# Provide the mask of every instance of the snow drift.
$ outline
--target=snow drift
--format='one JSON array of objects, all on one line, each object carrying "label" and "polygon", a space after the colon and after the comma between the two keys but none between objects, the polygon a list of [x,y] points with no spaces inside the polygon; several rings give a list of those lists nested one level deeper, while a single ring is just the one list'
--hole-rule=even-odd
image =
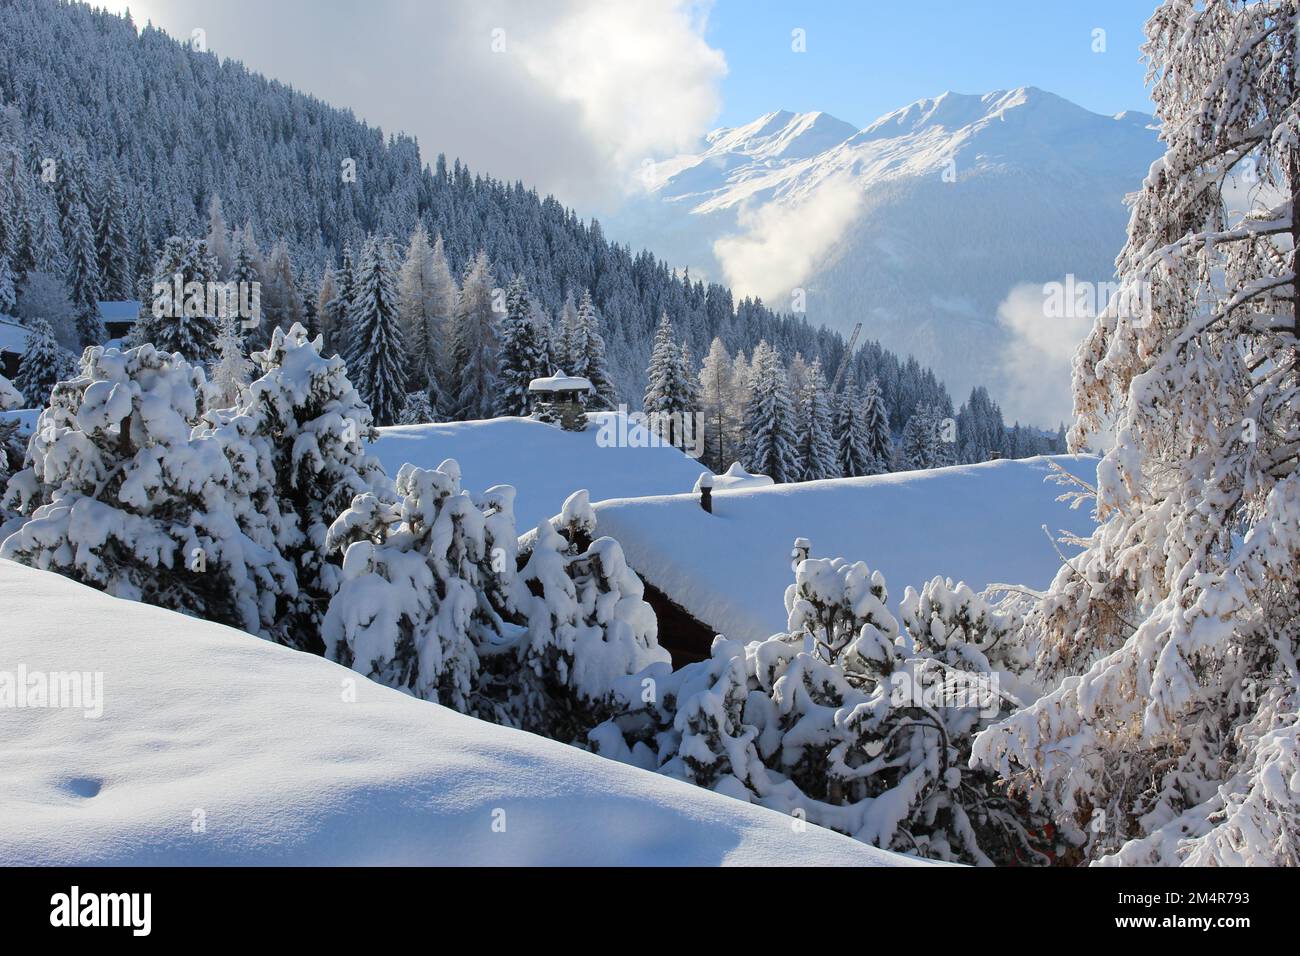
[{"label": "snow drift", "polygon": [[376,685],[328,661],[168,611],[110,597],[56,575],[0,560],[4,627],[0,628],[0,677],[75,671],[102,675],[103,716],[91,720],[78,709],[0,707],[0,864],[578,864],[611,865],[820,864],[903,865],[911,862],[810,825],[800,833],[784,816],[523,733],[490,725]]}]

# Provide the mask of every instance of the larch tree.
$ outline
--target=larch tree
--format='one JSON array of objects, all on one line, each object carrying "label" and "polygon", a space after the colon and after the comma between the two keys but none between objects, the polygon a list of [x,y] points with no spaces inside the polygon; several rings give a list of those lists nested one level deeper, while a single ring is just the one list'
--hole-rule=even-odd
[{"label": "larch tree", "polygon": [[406,348],[408,389],[425,391],[434,409],[442,405],[441,371],[444,361],[442,350],[450,304],[447,300],[447,284],[444,278],[436,275],[433,251],[423,224],[418,223],[410,236],[398,283],[399,311]]},{"label": "larch tree", "polygon": [[701,404],[700,411],[704,419],[704,446],[706,463],[715,470],[720,471],[726,468],[736,452],[733,441],[736,402],[733,361],[721,339],[715,337],[704,359],[699,377]]},{"label": "larch tree", "polygon": [[[1053,810],[1086,859],[1129,864],[1300,865],[1300,590],[1300,401],[1300,286],[1295,262],[1300,239],[1300,90],[1296,70],[1300,15],[1296,0],[1262,3],[1167,0],[1148,21],[1143,49],[1166,155],[1154,164],[1133,201],[1128,240],[1116,263],[1121,287],[1075,355],[1073,449],[1109,428],[1114,436],[1097,469],[1097,483],[1078,492],[1094,501],[1100,525],[1027,614],[1023,642],[1037,651],[1039,672],[1057,688],[978,739],[974,756]],[[1253,184],[1245,210],[1234,187],[1244,179]]]},{"label": "larch tree", "polygon": [[486,252],[480,251],[468,265],[462,281],[458,299],[452,341],[453,363],[456,387],[451,400],[456,416],[462,419],[479,419],[492,417],[498,378],[497,358],[499,313],[495,310],[494,279]]}]

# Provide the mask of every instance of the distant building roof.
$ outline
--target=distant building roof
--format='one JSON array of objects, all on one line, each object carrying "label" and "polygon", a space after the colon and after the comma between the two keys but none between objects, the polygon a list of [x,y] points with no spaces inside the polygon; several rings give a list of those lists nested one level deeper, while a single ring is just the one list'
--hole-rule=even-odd
[{"label": "distant building roof", "polygon": [[17,322],[6,319],[0,319],[0,352],[7,352],[22,356],[25,351],[30,330]]},{"label": "distant building roof", "polygon": [[529,392],[545,392],[578,391],[590,392],[594,391],[592,384],[587,378],[575,376],[568,376],[561,370],[555,375],[546,377],[536,378],[529,382]]},{"label": "distant building roof", "polygon": [[101,301],[97,303],[99,316],[101,321],[128,322],[133,322],[139,317],[141,302],[134,300],[125,300],[121,301]]}]

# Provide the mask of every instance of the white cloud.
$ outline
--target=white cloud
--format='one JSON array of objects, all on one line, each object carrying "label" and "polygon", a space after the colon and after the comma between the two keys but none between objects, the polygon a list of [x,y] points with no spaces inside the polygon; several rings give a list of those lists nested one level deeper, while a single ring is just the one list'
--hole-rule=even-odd
[{"label": "white cloud", "polygon": [[742,210],[738,219],[739,233],[722,237],[714,242],[713,251],[730,285],[738,296],[757,295],[779,308],[788,308],[780,300],[788,300],[793,289],[800,286],[824,259],[858,215],[863,201],[862,188],[847,177],[825,180],[810,194],[795,202],[772,201]]},{"label": "white cloud", "polygon": [[1027,283],[1014,286],[998,308],[998,317],[1008,336],[1008,345],[1002,357],[1002,383],[998,390],[1005,418],[1041,424],[1072,420],[1071,365],[1076,348],[1092,327],[1094,317],[1089,310],[1068,308],[1063,316],[1051,307],[1043,285]]},{"label": "white cloud", "polygon": [[419,137],[423,157],[430,163],[439,151],[466,161],[474,171],[524,183],[590,210],[615,203],[641,159],[677,152],[693,145],[709,128],[720,108],[719,84],[726,71],[725,57],[702,38],[709,5],[685,0],[467,0],[433,3],[422,0],[373,0],[363,5],[341,0],[109,0],[110,10],[130,9],[138,26],[150,20],[178,38],[188,38],[196,27],[204,29],[209,48],[336,105],[353,109],[358,117],[389,132],[405,131]]}]

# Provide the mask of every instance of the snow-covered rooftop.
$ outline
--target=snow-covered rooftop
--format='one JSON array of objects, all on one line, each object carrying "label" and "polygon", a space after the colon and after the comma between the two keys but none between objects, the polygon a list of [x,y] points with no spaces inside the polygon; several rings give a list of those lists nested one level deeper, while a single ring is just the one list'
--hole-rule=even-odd
[{"label": "snow-covered rooftop", "polygon": [[123,300],[121,301],[98,301],[97,306],[100,319],[106,322],[133,322],[139,317],[141,302],[134,300]]},{"label": "snow-covered rooftop", "polygon": [[885,575],[892,605],[909,585],[918,588],[936,574],[962,580],[978,591],[992,582],[1046,587],[1061,563],[1042,526],[1085,534],[1094,526],[1086,508],[1074,510],[1055,499],[1066,489],[1046,480],[1052,460],[1091,483],[1095,480],[1096,459],[1085,456],[1058,456],[848,479],[727,489],[715,478],[712,515],[703,510],[695,493],[608,501],[596,504],[597,532],[618,539],[632,568],[698,620],[733,639],[758,640],[785,629],[784,591],[792,579],[790,560],[793,541],[800,536],[811,540],[814,556],[862,560]]},{"label": "snow-covered rooftop", "polygon": [[93,708],[12,707],[0,712],[0,865],[450,865],[910,865],[914,862],[811,825],[797,834],[783,815],[529,734],[491,725],[376,684],[336,664],[214,624],[104,594],[53,574],[0,560],[6,677],[76,673],[102,676],[102,715],[92,719]]},{"label": "snow-covered rooftop", "polygon": [[26,351],[28,337],[31,331],[15,321],[7,319],[0,319],[0,352],[9,352],[14,354],[21,355]]},{"label": "snow-covered rooftop", "polygon": [[544,392],[577,391],[590,392],[594,390],[592,384],[587,378],[578,376],[570,376],[561,371],[555,375],[532,379],[529,384],[529,392]]},{"label": "snow-covered rooftop", "polygon": [[515,512],[518,531],[524,533],[560,511],[565,499],[576,490],[587,489],[592,500],[678,493],[690,490],[704,466],[672,446],[642,447],[650,443],[644,427],[631,420],[619,426],[617,412],[586,413],[590,426],[583,432],[566,431],[528,418],[511,417],[479,421],[385,427],[373,451],[391,476],[406,462],[431,470],[447,458],[453,458],[461,465],[464,487],[477,493],[499,483],[516,486]]}]

